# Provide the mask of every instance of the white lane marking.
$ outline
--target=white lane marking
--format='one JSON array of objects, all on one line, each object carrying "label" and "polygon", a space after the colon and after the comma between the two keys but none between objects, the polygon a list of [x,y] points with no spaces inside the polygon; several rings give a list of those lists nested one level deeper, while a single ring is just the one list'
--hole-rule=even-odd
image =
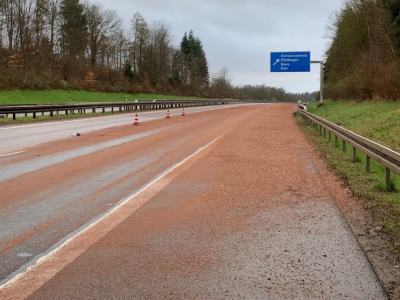
[{"label": "white lane marking", "polygon": [[19,151],[5,154],[1,155],[0,154],[0,158],[3,157],[14,155],[26,152],[28,150],[21,150],[23,151]]},{"label": "white lane marking", "polygon": [[[24,128],[34,127],[50,125],[56,124],[71,123],[87,121],[90,119],[86,118],[85,119],[73,120],[62,121],[58,121],[43,123],[34,124],[18,126],[10,127],[0,127],[0,131],[2,130],[6,130]],[[143,115],[143,114],[147,114],[156,113],[153,111],[142,111],[144,112],[138,111],[140,112],[135,112],[124,114],[119,114],[111,116],[100,116],[95,119],[101,118],[105,119],[112,118],[134,115],[137,113]],[[208,108],[206,109],[213,110],[212,106],[211,108],[205,107]],[[220,107],[222,108],[226,108],[229,106],[223,106],[225,107]],[[200,109],[202,108],[198,108],[196,109]],[[194,106],[193,109],[195,109]],[[164,117],[164,116],[165,115],[161,116]]]},{"label": "white lane marking", "polygon": [[58,153],[50,154],[46,156],[41,156],[29,159],[30,160],[15,163],[11,165],[0,166],[0,182],[17,177],[18,176],[32,172],[37,172],[37,175],[49,168],[54,168],[54,165],[86,155],[101,151],[107,151],[111,148],[117,146],[133,141],[176,127],[178,125],[168,125],[170,126],[159,127],[159,128],[128,136],[94,144],[76,149],[66,150]]},{"label": "white lane marking", "polygon": [[[85,119],[74,120],[62,121],[58,121],[42,123],[26,125],[19,126],[9,127],[0,128],[0,130],[5,130],[14,129],[25,128],[43,126],[57,124],[70,123],[81,122],[90,120],[89,118],[85,118]],[[136,114],[134,113],[130,113],[128,114],[124,114],[109,116],[100,116],[97,118],[96,119],[102,118],[103,119],[113,118],[127,116]]]},{"label": "white lane marking", "polygon": [[34,264],[28,267],[26,270],[16,274],[12,279],[0,286],[0,298],[5,299],[25,299],[37,290],[93,245],[127,218],[134,212],[171,182],[179,175],[195,163],[201,157],[199,156],[185,165],[179,174],[167,177],[167,175],[184,164],[225,135],[230,130],[228,130],[205,145],[196,150],[196,151],[181,161],[175,164],[155,178],[134,194],[129,197],[99,219],[96,219],[60,245],[48,253],[38,258]]}]

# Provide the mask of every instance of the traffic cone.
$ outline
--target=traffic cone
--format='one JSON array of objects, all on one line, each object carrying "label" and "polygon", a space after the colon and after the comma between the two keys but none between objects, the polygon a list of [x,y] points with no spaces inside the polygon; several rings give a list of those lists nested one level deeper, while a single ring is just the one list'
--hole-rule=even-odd
[{"label": "traffic cone", "polygon": [[136,113],[134,124],[132,125],[140,125],[138,120],[138,116]]},{"label": "traffic cone", "polygon": [[182,112],[182,116],[185,116],[185,109],[183,108]]},{"label": "traffic cone", "polygon": [[166,118],[169,119],[170,117],[169,110],[167,110],[167,114]]}]

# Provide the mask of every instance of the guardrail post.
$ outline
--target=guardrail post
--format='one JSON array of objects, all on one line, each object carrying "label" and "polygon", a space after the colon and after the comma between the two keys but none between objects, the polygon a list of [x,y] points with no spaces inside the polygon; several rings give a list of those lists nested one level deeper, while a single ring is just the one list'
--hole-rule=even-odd
[{"label": "guardrail post", "polygon": [[33,119],[36,119],[36,112],[34,112],[33,115]]},{"label": "guardrail post", "polygon": [[323,130],[324,138],[326,138],[326,129],[324,128]]},{"label": "guardrail post", "polygon": [[53,117],[53,111],[50,111],[50,117]]},{"label": "guardrail post", "polygon": [[322,127],[323,126],[319,125],[319,132],[321,136],[322,134]]},{"label": "guardrail post", "polygon": [[391,183],[390,181],[391,173],[390,169],[386,168],[386,187],[387,191],[391,191]]},{"label": "guardrail post", "polygon": [[369,156],[367,154],[366,156],[366,172],[369,173],[370,173],[370,160],[371,160]]},{"label": "guardrail post", "polygon": [[346,142],[343,140],[342,146],[344,154],[346,151]]},{"label": "guardrail post", "polygon": [[357,160],[357,152],[355,147],[353,147],[353,162],[355,163]]},{"label": "guardrail post", "polygon": [[13,120],[16,120],[16,115],[17,114],[13,113]]},{"label": "guardrail post", "polygon": [[335,134],[335,147],[338,148],[339,147],[338,144],[338,138]]}]

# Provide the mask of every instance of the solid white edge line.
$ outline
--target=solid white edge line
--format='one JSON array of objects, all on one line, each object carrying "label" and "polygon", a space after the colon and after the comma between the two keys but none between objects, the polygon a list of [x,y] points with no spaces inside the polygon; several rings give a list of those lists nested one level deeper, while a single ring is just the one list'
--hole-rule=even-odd
[{"label": "solid white edge line", "polygon": [[[60,252],[76,239],[79,238],[97,225],[105,219],[108,218],[123,206],[126,205],[141,194],[145,194],[147,190],[160,181],[170,173],[182,165],[190,159],[208,147],[226,134],[230,130],[228,130],[205,145],[201,147],[181,161],[173,165],[150,182],[134,194],[126,199],[100,218],[91,223],[59,246],[51,251],[47,254],[39,258],[34,265],[30,266],[23,272],[19,273],[9,280],[0,286],[0,298],[5,295],[3,293],[11,292],[17,290],[22,293],[20,288],[16,286],[37,269],[39,269],[42,264],[44,264],[59,252]],[[102,235],[89,244],[82,243],[80,249],[69,253],[73,258],[63,260],[64,264],[53,265],[51,269],[46,270],[45,274],[41,274],[40,278],[34,277],[37,280],[33,283],[30,283],[23,292],[27,297],[32,294],[64,268],[75,260],[80,255],[112,230],[128,217],[136,210],[149,200],[155,193],[150,191],[147,199],[141,201],[141,203],[132,211],[124,217],[103,229]],[[168,181],[165,185],[161,185],[161,189],[169,183]],[[11,289],[13,291],[7,291],[7,289]],[[21,299],[15,295],[17,299]]]},{"label": "solid white edge line", "polygon": [[[72,120],[59,121],[49,122],[37,124],[23,125],[19,126],[9,127],[0,128],[0,132],[2,130],[6,130],[23,128],[36,127],[49,125],[67,123],[71,123],[87,121],[89,119],[87,118],[84,119]],[[119,117],[123,116],[134,115],[134,113],[130,113],[128,114],[124,114],[108,116],[99,116],[98,118],[108,119],[111,118]]]},{"label": "solid white edge line", "polygon": [[14,155],[26,152],[28,150],[22,150],[20,151],[14,152],[1,155],[0,154],[0,158],[3,157]]}]

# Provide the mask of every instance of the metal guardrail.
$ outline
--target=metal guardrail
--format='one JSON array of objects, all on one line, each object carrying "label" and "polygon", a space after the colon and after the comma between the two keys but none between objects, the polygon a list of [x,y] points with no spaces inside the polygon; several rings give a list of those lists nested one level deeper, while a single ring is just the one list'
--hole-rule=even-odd
[{"label": "metal guardrail", "polygon": [[17,119],[17,115],[25,115],[32,114],[34,119],[38,113],[48,113],[52,117],[60,112],[65,112],[65,114],[82,113],[86,113],[89,109],[91,113],[96,113],[99,108],[103,114],[106,109],[111,109],[112,114],[115,108],[122,112],[123,111],[151,110],[172,108],[187,107],[230,104],[233,103],[238,103],[238,101],[222,100],[154,100],[156,101],[114,102],[78,103],[43,105],[8,105],[0,106],[0,115],[6,115],[4,116],[12,115],[13,120]]},{"label": "metal guardrail", "polygon": [[392,171],[399,175],[400,175],[400,154],[388,148],[370,140],[342,127],[342,126],[335,124],[315,115],[301,109],[298,110],[309,125],[313,125],[322,135],[322,129],[324,137],[326,137],[326,130],[329,134],[329,141],[331,141],[332,133],[335,137],[335,146],[338,147],[338,137],[343,141],[343,152],[346,152],[346,142],[353,147],[353,162],[356,162],[357,149],[366,155],[366,172],[370,173],[370,160],[371,158],[386,167],[386,189],[391,190],[390,176]]},{"label": "metal guardrail", "polygon": [[229,100],[225,99],[221,100],[214,99],[216,100],[155,100],[151,101],[147,100],[142,100],[119,102],[102,102],[80,103],[33,105],[6,105],[0,106],[0,116],[8,117],[8,115],[12,115],[13,120],[16,120],[17,116],[22,115],[28,116],[28,114],[31,114],[35,120],[37,114],[49,113],[50,117],[54,117],[54,113],[65,112],[66,115],[76,113],[86,113],[88,109],[92,113],[96,113],[99,108],[103,114],[106,109],[111,109],[112,114],[115,108],[121,112],[124,111],[150,110],[174,108],[202,106],[247,103],[287,103],[289,102],[267,101]]}]

